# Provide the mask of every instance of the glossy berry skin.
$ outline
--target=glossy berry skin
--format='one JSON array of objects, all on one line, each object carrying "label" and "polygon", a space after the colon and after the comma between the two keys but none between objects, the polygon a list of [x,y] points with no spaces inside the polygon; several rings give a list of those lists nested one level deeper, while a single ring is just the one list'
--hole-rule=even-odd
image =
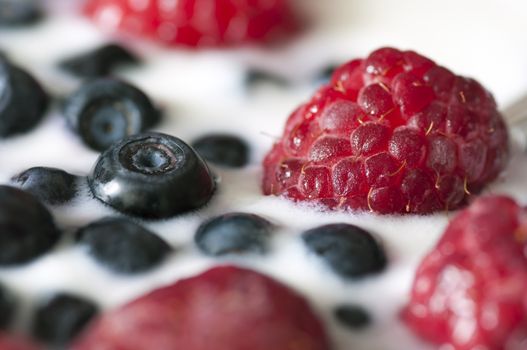
[{"label": "glossy berry skin", "polygon": [[146,133],[127,138],[114,145],[100,155],[92,174],[88,178],[89,185],[93,195],[104,203],[123,213],[148,219],[161,219],[168,218],[200,208],[209,201],[215,191],[215,183],[211,173],[206,164],[196,152],[182,140],[169,135],[158,133]]},{"label": "glossy berry skin", "polygon": [[25,263],[35,259],[50,250],[60,238],[61,234],[55,225],[52,217],[48,210],[32,195],[19,189],[12,187],[0,185],[0,248],[0,266],[10,266]]},{"label": "glossy berry skin", "polygon": [[210,219],[199,226],[195,236],[195,243],[202,252],[208,255],[215,256],[219,256],[227,254],[252,253],[265,253],[268,249],[269,242],[273,230],[273,226],[270,222],[263,218],[253,214],[241,213],[229,213]]},{"label": "glossy berry skin", "polygon": [[79,135],[87,146],[97,151],[103,151],[115,142],[119,141],[125,137],[140,133],[156,124],[160,118],[159,112],[155,108],[147,95],[137,88],[125,82],[111,78],[101,78],[87,82],[83,85],[67,99],[64,105],[64,114],[71,129]]},{"label": "glossy berry skin", "polygon": [[386,257],[383,249],[373,236],[366,231],[356,226],[349,224],[329,224],[305,231],[302,235],[303,240],[309,250],[318,256],[337,274],[343,278],[348,279],[356,279],[381,272],[386,267]]},{"label": "glossy berry skin", "polygon": [[83,78],[101,78],[109,75],[117,68],[121,66],[135,65],[139,63],[139,59],[131,52],[124,47],[117,44],[107,44],[102,46],[66,59],[59,63],[60,68],[76,76]]},{"label": "glossy berry skin", "polygon": [[218,165],[233,168],[237,168],[245,166],[248,162],[249,158],[249,148],[246,142],[238,137],[233,135],[221,134],[209,134],[199,138],[192,143],[192,147],[208,162]]},{"label": "glossy berry skin", "polygon": [[508,197],[490,196],[478,199],[466,209],[460,212],[451,222],[435,247],[424,259],[418,268],[410,296],[410,301],[403,313],[403,318],[409,327],[420,336],[433,343],[455,350],[484,349],[502,350],[523,349],[527,340],[527,298],[525,292],[527,285],[527,259],[525,255],[527,231],[527,209],[520,206]]},{"label": "glossy berry skin", "polygon": [[43,350],[42,348],[20,337],[9,334],[4,333],[0,333],[0,349],[5,350]]},{"label": "glossy berry skin", "polygon": [[356,330],[366,328],[371,322],[371,317],[369,313],[365,309],[360,306],[354,305],[349,305],[341,305],[334,309],[334,314],[335,318],[339,321],[340,324],[350,329]]},{"label": "glossy berry skin", "polygon": [[77,236],[79,243],[85,247],[90,255],[94,257],[100,263],[116,273],[131,274],[143,272],[150,270],[160,264],[171,251],[170,246],[162,239],[153,233],[143,227],[128,219],[122,218],[107,218],[94,222],[79,230]]},{"label": "glossy berry skin", "polygon": [[17,303],[15,298],[10,291],[5,288],[1,283],[0,286],[0,329],[4,329],[8,328],[13,320],[15,314]]},{"label": "glossy berry skin", "polygon": [[98,312],[98,307],[92,302],[81,297],[73,295],[61,293],[53,296],[38,305],[33,316],[32,323],[32,332],[34,337],[46,343],[56,345],[65,345],[70,341],[87,326],[90,321],[95,317]]},{"label": "glossy berry skin", "polygon": [[485,185],[497,177],[507,163],[509,152],[507,129],[492,96],[475,80],[458,76],[428,59],[412,51],[401,51],[390,48],[381,48],[364,59],[353,60],[341,66],[334,72],[330,83],[320,88],[310,101],[302,105],[289,117],[282,137],[273,147],[264,160],[263,192],[267,195],[281,195],[296,201],[307,201],[332,209],[368,210],[382,214],[416,213],[421,214],[458,208],[465,204],[469,195],[479,192]]},{"label": "glossy berry skin", "polygon": [[77,190],[77,182],[79,178],[60,169],[45,167],[33,167],[22,172],[11,179],[11,183],[16,186],[33,195],[41,201],[45,203],[54,205],[66,203],[75,197]]},{"label": "glossy berry skin", "polygon": [[0,27],[16,27],[29,25],[37,23],[43,16],[42,10],[39,6],[38,0],[0,0]]},{"label": "glossy berry skin", "polygon": [[236,267],[224,266],[211,269],[200,275],[180,281],[168,286],[154,291],[118,309],[103,315],[81,338],[72,348],[73,350],[104,349],[134,350],[143,349],[171,350],[176,349],[210,350],[212,343],[215,350],[290,350],[294,348],[305,350],[329,350],[330,348],[323,326],[304,299],[289,288],[257,272]]},{"label": "glossy berry skin", "polygon": [[26,71],[10,63],[0,55],[0,138],[7,137],[27,132],[35,127],[45,114],[49,102],[49,98],[39,83]]},{"label": "glossy berry skin", "polygon": [[134,2],[126,0],[88,0],[84,11],[106,30],[119,30],[129,34],[144,37],[168,45],[190,47],[235,46],[247,43],[271,42],[278,39],[298,28],[297,21],[289,5],[289,0],[254,1],[250,0],[185,0],[175,1],[153,0],[145,2]]}]

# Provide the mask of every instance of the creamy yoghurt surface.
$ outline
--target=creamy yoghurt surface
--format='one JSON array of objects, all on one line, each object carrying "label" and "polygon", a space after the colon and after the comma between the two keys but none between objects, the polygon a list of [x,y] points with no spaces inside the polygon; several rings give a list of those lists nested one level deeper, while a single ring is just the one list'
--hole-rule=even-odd
[{"label": "creamy yoghurt surface", "polygon": [[[523,38],[527,6],[521,1],[453,1],[387,1],[306,0],[298,2],[315,17],[313,28],[284,47],[273,51],[254,48],[195,51],[169,49],[141,42],[124,42],[144,60],[141,66],[118,71],[118,75],[143,89],[164,111],[164,121],[154,129],[177,136],[189,142],[199,136],[212,132],[226,132],[243,137],[251,147],[251,161],[247,167],[232,170],[210,165],[219,180],[218,191],[210,203],[199,211],[163,221],[142,223],[176,248],[163,264],[149,272],[130,277],[113,274],[95,262],[80,247],[70,244],[76,229],[101,217],[118,214],[91,197],[86,183],[72,204],[50,207],[57,222],[69,235],[51,252],[27,265],[0,269],[0,281],[20,295],[23,300],[19,328],[27,324],[32,304],[46,293],[70,291],[96,301],[103,308],[114,308],[154,289],[220,264],[232,263],[250,267],[263,272],[294,288],[308,299],[324,320],[335,349],[394,350],[433,349],[414,336],[399,319],[399,312],[406,303],[416,267],[440,236],[454,212],[423,216],[382,216],[369,213],[324,212],[312,207],[291,203],[281,198],[263,196],[260,189],[262,159],[282,130],[288,114],[318,88],[315,76],[324,66],[361,56],[380,46],[390,46],[418,51],[458,73],[476,78],[493,93],[500,107],[504,108],[527,91],[527,47]],[[36,27],[0,31],[0,47],[10,59],[33,73],[54,96],[61,97],[70,93],[81,83],[55,68],[59,60],[109,41],[110,37],[76,13],[72,1],[49,1],[49,17]],[[67,127],[59,108],[52,108],[44,120],[30,133],[0,141],[0,183],[8,183],[11,176],[33,166],[57,167],[78,175],[88,175],[99,154],[87,148]],[[357,281],[343,281],[304,247],[299,235],[305,230],[328,223],[352,223],[372,232],[382,243],[390,261],[383,273]],[[204,257],[194,245],[193,236],[199,224],[211,217],[233,211],[253,213],[263,216],[278,226],[268,255],[221,258]],[[485,193],[506,193],[527,204],[527,156],[524,151],[524,134],[517,128],[511,127],[512,155],[504,174],[486,189]],[[353,331],[337,323],[332,314],[334,307],[342,303],[359,304],[371,313],[373,321],[369,328]],[[244,86],[244,75],[248,67],[258,67],[287,78],[291,83],[286,87],[264,83],[250,89]]]}]

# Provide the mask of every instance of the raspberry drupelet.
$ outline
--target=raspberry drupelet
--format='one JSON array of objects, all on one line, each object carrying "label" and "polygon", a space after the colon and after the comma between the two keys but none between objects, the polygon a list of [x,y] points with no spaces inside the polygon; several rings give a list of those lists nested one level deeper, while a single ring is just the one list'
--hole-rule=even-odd
[{"label": "raspberry drupelet", "polygon": [[403,318],[410,327],[422,337],[447,349],[458,350],[489,349],[496,350],[523,350],[527,341],[527,297],[525,293],[527,286],[527,259],[525,254],[527,239],[527,209],[519,205],[507,196],[481,197],[456,216],[450,224],[436,246],[425,258],[418,268],[411,293],[410,302],[403,312]]},{"label": "raspberry drupelet", "polygon": [[333,209],[368,210],[382,214],[399,213],[413,213],[422,214],[458,208],[466,203],[468,196],[479,191],[498,176],[507,163],[509,152],[507,128],[491,94],[475,80],[455,75],[447,69],[412,51],[401,51],[391,48],[380,48],[366,58],[353,60],[341,66],[335,71],[329,84],[321,87],[311,99],[293,112],[287,121],[282,138],[275,144],[264,160],[263,192],[267,195],[281,195],[296,201],[308,201]]},{"label": "raspberry drupelet", "polygon": [[85,7],[85,13],[107,29],[118,29],[126,33],[140,36],[169,45],[192,47],[203,47],[236,46],[241,44],[267,42],[275,41],[296,31],[301,27],[288,0],[159,0],[140,1],[128,0],[88,0]]}]

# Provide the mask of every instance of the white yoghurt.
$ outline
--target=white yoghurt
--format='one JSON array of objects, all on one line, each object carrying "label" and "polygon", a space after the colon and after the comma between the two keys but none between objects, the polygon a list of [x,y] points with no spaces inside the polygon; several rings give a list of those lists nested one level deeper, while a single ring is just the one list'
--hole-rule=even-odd
[{"label": "white yoghurt", "polygon": [[[500,106],[504,106],[527,90],[527,45],[523,45],[526,4],[522,1],[508,1],[506,5],[499,1],[390,1],[306,0],[302,4],[318,10],[319,25],[312,31],[279,53],[250,49],[197,52],[170,50],[143,43],[131,43],[145,59],[142,67],[121,71],[120,75],[142,88],[166,110],[166,118],[156,129],[189,141],[208,132],[224,131],[240,135],[250,143],[253,151],[250,165],[240,171],[211,166],[221,179],[218,193],[207,207],[195,213],[160,222],[144,224],[172,244],[176,251],[159,267],[150,272],[132,277],[117,276],[99,265],[80,248],[68,242],[68,238],[52,252],[23,267],[0,270],[0,281],[18,293],[24,300],[25,317],[20,320],[21,327],[27,320],[33,302],[48,292],[69,291],[88,297],[107,309],[119,306],[153,289],[198,273],[214,265],[232,262],[263,271],[297,290],[307,297],[326,322],[335,350],[421,350],[432,349],[415,338],[398,319],[398,313],[406,303],[414,272],[420,260],[433,246],[454,213],[398,217],[361,214],[321,212],[277,198],[265,197],[260,192],[261,171],[260,163],[276,137],[280,136],[286,118],[295,107],[310,96],[317,86],[307,83],[318,67],[365,54],[378,47],[386,45],[419,51],[458,73],[475,77],[494,93]],[[96,46],[108,39],[84,19],[59,13],[35,28],[0,32],[0,47],[15,61],[35,74],[51,92],[61,95],[69,93],[79,83],[54,69],[56,62],[67,56]],[[318,259],[308,253],[298,235],[304,230],[335,221],[356,224],[375,234],[384,243],[390,264],[385,272],[358,282],[344,282]],[[0,142],[0,183],[6,183],[12,175],[33,166],[53,166],[78,174],[88,174],[99,155],[86,148],[76,136],[68,130],[59,112],[54,111],[34,130],[27,134]],[[279,226],[269,255],[218,259],[205,258],[193,245],[193,235],[198,225],[207,218],[232,211],[243,211],[262,215]],[[77,228],[104,216],[117,214],[90,197],[86,189],[72,205],[52,207],[57,222],[70,235]],[[517,146],[505,174],[488,188],[489,193],[507,193],[527,204],[527,157]],[[280,72],[298,83],[290,89],[265,86],[249,93],[242,86],[244,67],[250,64]],[[332,316],[332,309],[340,303],[360,304],[372,313],[374,321],[369,329],[352,332],[338,324]],[[515,145],[525,141],[515,131]]]}]

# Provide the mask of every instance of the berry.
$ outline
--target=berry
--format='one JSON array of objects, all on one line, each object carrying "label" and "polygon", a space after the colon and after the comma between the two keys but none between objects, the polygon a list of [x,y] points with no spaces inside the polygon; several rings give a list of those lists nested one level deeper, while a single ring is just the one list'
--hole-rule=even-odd
[{"label": "berry", "polygon": [[339,305],[334,311],[334,315],[337,320],[343,325],[351,329],[361,329],[367,327],[371,322],[371,317],[369,313],[363,308],[359,306],[353,305]]},{"label": "berry", "polygon": [[10,266],[25,263],[35,259],[50,250],[60,238],[61,234],[55,225],[52,217],[48,210],[33,196],[21,190],[8,186],[0,185],[0,248],[0,266]]},{"label": "berry", "polygon": [[268,250],[268,242],[272,233],[273,225],[268,221],[254,214],[238,213],[230,213],[209,220],[200,225],[195,236],[195,241],[199,249],[207,255],[218,256],[235,253],[245,253],[249,252],[264,253]]},{"label": "berry", "polygon": [[198,276],[180,281],[167,287],[156,290],[114,311],[109,312],[90,327],[72,348],[73,350],[102,349],[118,349],[122,350],[143,349],[178,349],[209,350],[212,343],[215,350],[267,350],[271,349],[282,350],[298,349],[307,350],[326,350],[330,348],[322,325],[305,300],[287,287],[259,273],[236,267],[223,266],[212,269]]},{"label": "berry", "polygon": [[59,67],[68,72],[76,76],[83,78],[97,78],[107,76],[116,68],[123,65],[134,65],[139,63],[139,59],[135,55],[125,48],[117,44],[107,44],[102,46],[75,56],[64,60],[59,63]]},{"label": "berry", "polygon": [[248,163],[249,157],[249,149],[245,141],[233,135],[219,134],[208,134],[196,140],[192,143],[192,147],[207,161],[215,164],[233,168],[242,167]]},{"label": "berry", "polygon": [[8,328],[13,319],[16,310],[17,303],[14,297],[10,291],[5,288],[0,283],[0,329],[4,329]]},{"label": "berry", "polygon": [[0,349],[5,350],[37,350],[41,349],[41,348],[19,337],[4,333],[0,333]]},{"label": "berry", "polygon": [[418,268],[411,292],[410,302],[403,312],[403,317],[410,328],[429,341],[453,350],[486,349],[504,350],[509,349],[523,349],[527,340],[525,332],[527,325],[527,300],[525,293],[527,286],[527,261],[525,256],[527,231],[527,209],[518,205],[510,198],[498,196],[481,197],[458,214],[451,222],[435,247],[424,259]]},{"label": "berry", "polygon": [[101,263],[113,271],[119,273],[132,274],[147,271],[160,264],[171,250],[170,246],[166,242],[156,235],[139,225],[130,220],[123,218],[106,218],[90,224],[80,229],[77,236],[80,243],[87,248],[89,254]]},{"label": "berry", "polygon": [[68,98],[64,106],[64,111],[68,124],[82,139],[87,146],[97,151],[103,151],[115,142],[119,141],[125,137],[139,133],[155,125],[160,120],[160,115],[148,97],[139,89],[127,83],[111,78],[100,78],[86,83]]},{"label": "berry", "polygon": [[0,0],[0,27],[15,27],[29,25],[33,24],[39,21],[43,16],[42,10],[38,4],[38,1],[34,0]]},{"label": "berry", "polygon": [[239,1],[227,0],[189,0],[173,1],[153,0],[146,2],[131,2],[127,0],[89,0],[85,7],[85,12],[99,24],[107,29],[113,30],[119,29],[123,32],[144,37],[164,44],[191,47],[234,46],[246,43],[268,42],[278,39],[297,29],[298,25],[287,0],[256,1],[246,0]]},{"label": "berry", "polygon": [[50,204],[62,204],[69,201],[75,197],[77,190],[76,184],[79,178],[60,169],[44,167],[33,167],[15,176],[11,180],[12,184],[30,193],[43,202]]},{"label": "berry", "polygon": [[380,272],[386,267],[386,258],[382,248],[370,233],[356,226],[348,224],[330,224],[311,229],[302,233],[302,239],[310,251],[321,257],[330,268],[336,273],[342,277],[348,279],[354,279],[359,278]]},{"label": "berry", "polygon": [[334,73],[329,84],[320,88],[313,98],[293,112],[286,123],[283,136],[273,147],[264,160],[263,192],[267,195],[280,195],[296,201],[308,201],[332,209],[368,210],[383,214],[408,213],[427,214],[435,211],[456,209],[464,205],[471,194],[477,193],[498,176],[507,163],[509,151],[507,128],[491,94],[474,80],[455,75],[432,61],[414,52],[383,48],[372,53],[366,58],[351,61],[339,67]]},{"label": "berry", "polygon": [[286,87],[290,85],[290,81],[286,78],[275,73],[269,71],[256,68],[251,68],[246,71],[245,80],[245,86],[249,89],[262,83],[266,83],[280,87]]},{"label": "berry", "polygon": [[59,345],[65,345],[75,337],[89,322],[98,312],[98,307],[92,302],[78,296],[62,293],[53,296],[47,300],[43,301],[37,306],[32,323],[32,332],[36,338],[50,344]]},{"label": "berry", "polygon": [[334,64],[328,64],[328,65],[321,67],[317,74],[316,74],[313,81],[319,85],[322,84],[326,84],[330,81],[332,76],[338,67],[340,65]]},{"label": "berry", "polygon": [[49,98],[41,86],[30,74],[18,67],[6,61],[5,58],[0,57],[0,137],[6,137],[26,132],[34,128],[43,117],[49,102]]},{"label": "berry", "polygon": [[171,217],[200,208],[209,201],[215,191],[215,182],[206,164],[194,150],[181,140],[169,135],[158,133],[147,133],[129,137],[114,145],[100,155],[95,166],[93,173],[88,178],[90,188],[95,197],[119,211],[131,215],[149,219],[161,219]]}]

